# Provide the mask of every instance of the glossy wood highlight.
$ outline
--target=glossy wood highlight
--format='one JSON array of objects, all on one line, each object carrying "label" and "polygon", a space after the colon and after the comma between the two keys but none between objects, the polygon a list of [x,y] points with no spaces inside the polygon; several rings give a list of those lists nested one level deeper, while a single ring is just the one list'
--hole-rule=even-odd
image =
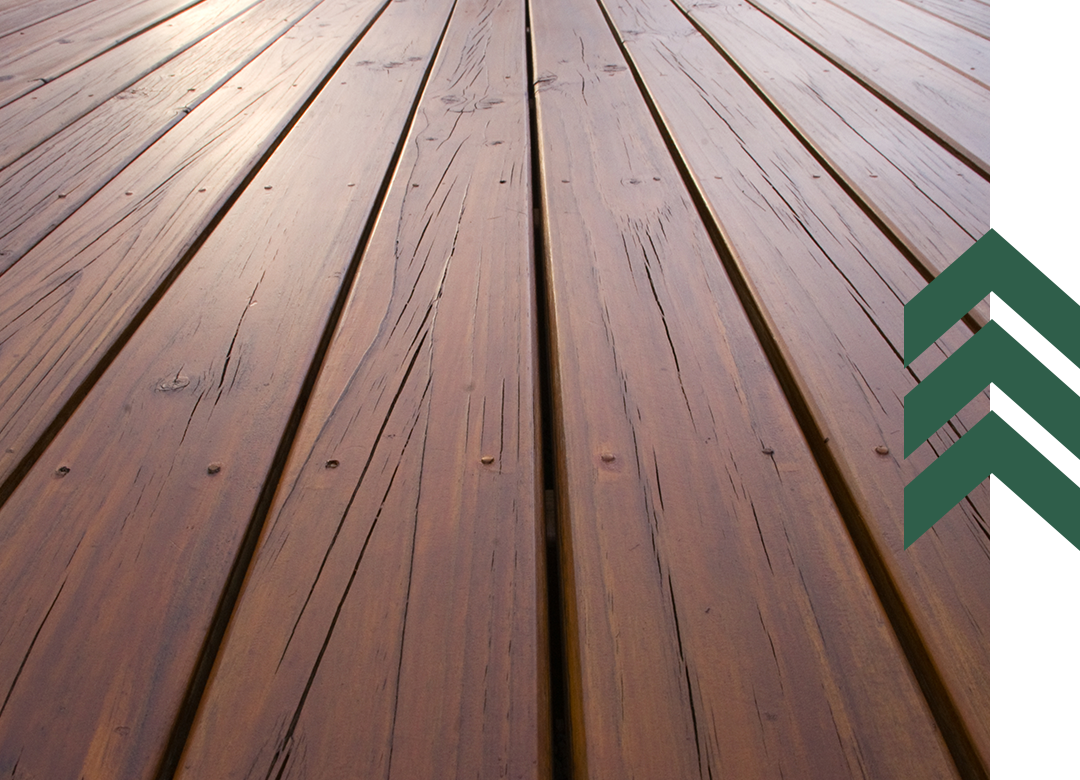
[{"label": "glossy wood highlight", "polygon": [[[291,35],[279,39],[104,186],[0,278],[0,433],[6,445],[0,456],[0,479],[7,479],[98,368],[130,326],[154,300],[236,192],[326,76],[377,14],[383,3],[374,1],[333,0],[295,25]],[[56,181],[56,199],[78,198],[77,180]]]},{"label": "glossy wood highlight", "polygon": [[956,713],[954,727],[971,760],[989,767],[989,488],[985,482],[910,549],[903,548],[903,487],[986,413],[989,394],[983,393],[905,461],[903,457],[903,396],[971,336],[966,326],[958,324],[906,371],[903,364],[903,304],[926,285],[922,277],[789,133],[731,69],[724,66],[704,39],[676,26],[685,19],[669,4],[655,0],[612,0],[604,3],[619,28],[660,30],[663,34],[627,36],[626,47],[708,207],[718,235],[730,253],[729,269],[746,283],[745,296],[761,314],[760,332],[776,349],[794,386],[788,389],[805,405],[803,424],[826,473],[853,504],[844,508],[856,534],[865,534],[867,564],[896,584],[899,601],[888,605],[899,628],[912,621],[905,638],[913,649],[926,651],[946,690],[935,693],[943,710]]},{"label": "glossy wood highlight", "polygon": [[546,777],[549,771],[546,646],[537,425],[537,385],[523,5],[513,0],[459,0],[349,300],[315,389],[181,766],[180,778],[270,776],[311,777]]},{"label": "glossy wood highlight", "polygon": [[[267,483],[313,361],[396,148],[446,14],[446,5],[408,2],[392,4],[313,103],[1,510],[0,517],[0,690],[7,692],[0,715],[0,769],[17,766],[24,777],[153,778],[198,661],[232,566]],[[47,524],[21,522],[26,517],[51,518]],[[347,143],[365,128],[364,143]]]},{"label": "glossy wood highlight", "polygon": [[706,231],[598,8],[565,1],[531,5],[552,320],[565,597],[572,608],[568,626],[575,777],[952,777],[954,769],[801,433]]}]

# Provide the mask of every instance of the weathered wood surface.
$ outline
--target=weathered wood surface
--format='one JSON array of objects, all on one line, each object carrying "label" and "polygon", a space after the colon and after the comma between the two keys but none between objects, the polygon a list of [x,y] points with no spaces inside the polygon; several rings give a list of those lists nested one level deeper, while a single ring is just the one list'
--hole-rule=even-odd
[{"label": "weathered wood surface", "polygon": [[[843,182],[902,241],[911,253],[935,276],[961,254],[989,228],[989,183],[804,43],[740,0],[712,0],[692,5],[691,16],[788,121]],[[982,307],[983,318],[989,318],[988,306]],[[622,35],[633,36],[625,28]]]},{"label": "weathered wood surface", "polygon": [[[770,0],[551,0],[531,6],[543,210],[531,191],[525,0],[91,0],[0,0],[0,179],[0,776],[116,778],[293,777],[549,777],[551,754],[539,453],[541,375],[551,369],[575,777],[981,777],[988,763],[988,493],[985,484],[907,552],[902,550],[902,485],[968,428],[986,406],[985,394],[903,462],[902,396],[970,334],[959,324],[907,372],[902,366],[902,306],[988,224],[987,91],[978,84],[990,10],[977,0]],[[542,262],[551,365],[539,365],[535,263]],[[542,214],[545,254],[533,257],[533,214]],[[947,40],[964,43],[954,51],[925,54]]]},{"label": "weathered wood surface", "polygon": [[239,17],[262,0],[239,5],[231,0],[205,0],[170,20],[152,28],[40,87],[0,109],[0,169],[137,82],[222,26]]},{"label": "weathered wood surface", "polygon": [[566,601],[572,606],[568,629],[575,773],[581,777],[950,777],[955,771],[783,393],[603,18],[595,6],[565,1],[532,4],[545,231],[550,257],[549,273]]},{"label": "weathered wood surface", "polygon": [[987,178],[990,166],[989,119],[989,90],[945,65],[824,0],[746,0],[753,6],[763,11],[868,86],[949,147]]},{"label": "weathered wood surface", "polygon": [[251,101],[251,92],[234,91],[241,85],[223,85],[318,6],[309,0],[266,0],[250,12],[128,88],[7,167],[0,172],[0,246],[5,254],[0,262],[0,269],[10,266],[83,205],[138,156],[220,89],[234,106]]},{"label": "weathered wood surface", "polygon": [[903,304],[926,285],[922,277],[796,141],[701,36],[689,34],[685,20],[672,5],[654,0],[610,0],[604,3],[618,28],[637,31],[625,37],[627,49],[709,207],[718,230],[731,253],[731,266],[746,282],[748,294],[762,310],[763,327],[790,368],[791,379],[806,404],[804,425],[826,473],[850,499],[849,517],[868,537],[864,552],[897,586],[900,603],[886,603],[901,629],[910,616],[911,645],[924,648],[948,692],[942,706],[959,714],[955,726],[968,744],[969,758],[987,770],[989,759],[989,491],[986,482],[910,549],[903,549],[903,487],[982,416],[989,407],[985,392],[907,460],[903,460],[903,396],[971,335],[960,323],[907,371],[903,364]]},{"label": "weathered wood surface", "polygon": [[935,58],[965,76],[988,88],[990,84],[990,46],[988,38],[981,37],[899,0],[819,0],[837,6]]},{"label": "weathered wood surface", "polygon": [[546,648],[537,427],[537,385],[523,4],[514,0],[458,0],[394,179],[302,426],[180,768],[182,778],[299,777],[366,777],[546,777],[549,771]]},{"label": "weathered wood surface", "polygon": [[202,0],[139,0],[133,3],[117,3],[110,0],[99,0],[78,7],[0,39],[0,105],[4,105],[73,68],[112,48],[124,40],[164,21]]},{"label": "weathered wood surface", "polygon": [[989,39],[990,35],[990,9],[989,4],[980,0],[903,0],[916,7],[924,10],[983,37]]},{"label": "weathered wood surface", "polygon": [[410,1],[391,4],[255,178],[0,512],[0,773],[23,777],[153,778],[234,561],[256,509],[304,383],[353,260],[357,243],[371,221],[377,193],[394,153],[447,11],[446,5]]},{"label": "weathered wood surface", "polygon": [[20,30],[94,0],[9,0],[0,4],[0,45],[2,45],[2,37]]},{"label": "weathered wood surface", "polygon": [[319,10],[303,18],[287,36],[279,39],[115,177],[1,277],[0,292],[0,432],[5,448],[0,454],[0,487],[9,478],[103,359],[158,292],[307,99],[379,11],[376,1],[332,0]]}]

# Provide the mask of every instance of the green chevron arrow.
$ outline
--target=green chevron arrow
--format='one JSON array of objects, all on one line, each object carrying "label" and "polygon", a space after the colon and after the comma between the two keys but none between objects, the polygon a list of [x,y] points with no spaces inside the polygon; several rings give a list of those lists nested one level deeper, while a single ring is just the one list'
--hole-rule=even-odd
[{"label": "green chevron arrow", "polygon": [[[992,382],[1008,395],[1072,452],[1080,458],[1080,397],[992,320],[905,396],[905,458]],[[992,472],[1080,550],[1080,488],[997,415],[991,412],[905,487],[905,547],[909,546]],[[905,366],[910,363],[990,292],[996,293],[1074,363],[1080,366],[1080,306],[992,229],[905,306]]]},{"label": "green chevron arrow", "polygon": [[932,282],[904,306],[905,366],[909,364],[991,292],[995,293],[1075,364],[1080,365],[1080,306],[995,231],[991,229]]},{"label": "green chevron arrow", "polygon": [[996,476],[1080,550],[1080,488],[1057,469],[1052,463],[995,413],[990,412],[904,488],[905,509],[904,536],[905,548],[914,542],[947,512],[992,473]]},{"label": "green chevron arrow", "polygon": [[1080,396],[1023,347],[996,322],[991,321],[905,396],[904,439],[905,457],[909,457],[916,448],[956,414],[979,393],[993,383],[1076,455],[1080,458]]}]

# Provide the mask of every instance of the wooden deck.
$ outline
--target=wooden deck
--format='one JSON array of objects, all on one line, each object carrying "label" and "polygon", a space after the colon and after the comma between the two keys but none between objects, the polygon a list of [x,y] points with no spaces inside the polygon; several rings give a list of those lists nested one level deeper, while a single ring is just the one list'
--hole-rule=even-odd
[{"label": "wooden deck", "polygon": [[904,461],[902,398],[988,318],[981,306],[905,370],[902,306],[989,227],[989,3],[972,0],[0,0],[0,777],[15,778],[822,778],[981,778],[989,776],[989,489],[986,483],[905,552],[902,488],[986,411],[985,393]]}]

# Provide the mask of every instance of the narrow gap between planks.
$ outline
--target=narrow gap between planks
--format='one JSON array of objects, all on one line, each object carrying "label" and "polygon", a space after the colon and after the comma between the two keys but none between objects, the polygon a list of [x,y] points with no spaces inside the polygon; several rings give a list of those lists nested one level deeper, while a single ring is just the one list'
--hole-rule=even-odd
[{"label": "narrow gap between planks", "polygon": [[566,624],[568,613],[565,608],[560,545],[562,534],[560,525],[568,519],[559,515],[560,491],[556,465],[561,456],[556,443],[553,378],[554,364],[554,335],[551,328],[551,301],[548,282],[549,264],[544,237],[544,219],[541,177],[539,129],[536,113],[534,55],[531,28],[531,4],[525,2],[525,33],[530,162],[532,204],[534,283],[538,357],[540,392],[539,429],[543,478],[548,656],[552,780],[568,780],[572,777],[571,756],[567,638]]},{"label": "narrow gap between planks", "polygon": [[[937,275],[925,256],[917,249],[911,246],[895,228],[883,217],[869,200],[855,189],[845,175],[818,147],[811,138],[796,125],[778,103],[767,94],[759,83],[720,43],[688,10],[683,0],[671,0],[678,11],[730,66],[747,85],[827,172],[831,177],[922,277],[929,284]],[[985,317],[974,311],[963,316],[962,320],[973,333],[977,333],[986,322]]]},{"label": "narrow gap between planks", "polygon": [[966,780],[988,780],[988,776],[956,705],[929,653],[897,584],[884,563],[883,556],[851,491],[802,390],[797,375],[769,322],[768,316],[749,279],[712,214],[706,198],[678,147],[636,65],[626,48],[602,0],[596,1],[688,191],[783,391],[823,476],[827,487],[836,502],[847,529],[936,722],[960,776]]},{"label": "narrow gap between planks", "polygon": [[[453,15],[452,8],[422,77],[383,179],[378,190],[369,216],[342,281],[311,364],[308,370],[231,570],[171,734],[159,768],[155,776],[159,780],[173,780],[216,659],[239,598],[241,588],[252,560],[290,451],[334,334],[354,283],[363,257],[409,137],[421,98],[427,85]],[[359,43],[382,15],[392,0],[386,0],[366,26],[343,53],[274,144],[276,149],[345,62]]]},{"label": "narrow gap between planks", "polygon": [[989,169],[930,125],[892,96],[877,87],[865,77],[823,46],[817,43],[764,7],[756,0],[746,0],[750,5],[823,57],[869,92],[886,104],[914,126],[930,137],[967,167],[987,181],[991,180]]}]

